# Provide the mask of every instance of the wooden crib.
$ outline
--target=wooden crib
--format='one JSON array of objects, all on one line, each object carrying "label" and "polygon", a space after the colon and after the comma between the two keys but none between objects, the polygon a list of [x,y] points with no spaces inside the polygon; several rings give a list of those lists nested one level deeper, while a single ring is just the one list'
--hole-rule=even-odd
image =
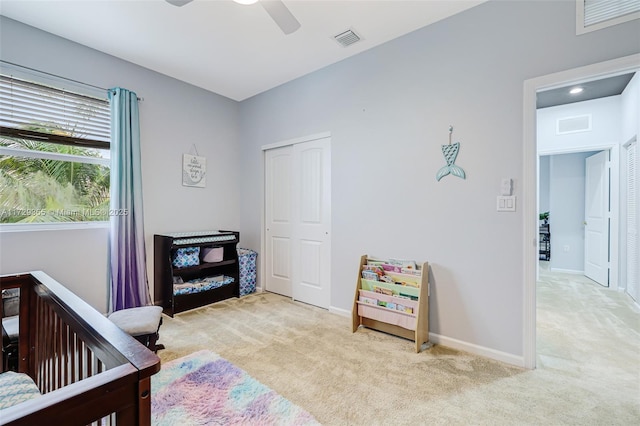
[{"label": "wooden crib", "polygon": [[[150,377],[160,370],[160,359],[153,353],[63,286],[41,271],[0,277],[0,288],[5,289],[20,288],[18,371],[27,374],[36,384],[42,395],[0,411],[0,425],[39,425],[43,424],[86,425],[149,425],[151,413]],[[2,317],[2,304],[0,304],[0,317]]]}]

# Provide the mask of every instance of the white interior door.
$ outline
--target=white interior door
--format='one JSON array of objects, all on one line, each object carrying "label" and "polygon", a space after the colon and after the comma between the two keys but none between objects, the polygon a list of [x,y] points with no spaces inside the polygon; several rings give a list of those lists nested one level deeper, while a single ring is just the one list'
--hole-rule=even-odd
[{"label": "white interior door", "polygon": [[608,151],[604,151],[586,158],[585,194],[585,276],[604,286],[609,286],[609,178]]},{"label": "white interior door", "polygon": [[637,157],[637,142],[634,141],[626,147],[627,161],[627,236],[627,252],[626,291],[636,302],[640,302],[640,254],[639,247],[640,243],[639,230],[640,215],[639,212],[640,208],[638,188]]},{"label": "white interior door", "polygon": [[294,225],[293,276],[293,299],[324,308],[329,308],[330,300],[330,192],[331,185],[330,174],[330,138],[325,138],[294,145],[294,161],[293,165],[294,181],[294,209],[293,213]]},{"label": "white interior door", "polygon": [[293,152],[292,146],[265,151],[265,235],[266,239],[265,250],[265,289],[269,291],[291,297],[292,293],[291,271],[292,251],[292,192],[291,188]]},{"label": "white interior door", "polygon": [[324,308],[328,308],[330,304],[330,242],[330,198],[331,181],[330,148],[330,138],[323,138],[265,151],[265,290],[288,296],[300,301]]}]

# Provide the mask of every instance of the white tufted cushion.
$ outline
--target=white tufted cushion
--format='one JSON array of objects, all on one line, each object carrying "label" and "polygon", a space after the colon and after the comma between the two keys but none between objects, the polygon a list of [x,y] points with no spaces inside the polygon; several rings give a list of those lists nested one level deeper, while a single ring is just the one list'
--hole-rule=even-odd
[{"label": "white tufted cushion", "polygon": [[137,336],[156,333],[160,324],[162,311],[162,307],[158,306],[143,306],[145,307],[130,308],[114,312],[107,317],[120,328],[132,336]]}]

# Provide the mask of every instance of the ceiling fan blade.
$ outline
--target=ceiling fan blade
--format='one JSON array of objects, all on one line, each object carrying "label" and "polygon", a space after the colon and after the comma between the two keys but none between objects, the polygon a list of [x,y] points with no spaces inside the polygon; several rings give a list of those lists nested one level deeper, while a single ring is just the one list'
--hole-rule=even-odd
[{"label": "ceiling fan blade", "polygon": [[260,2],[266,11],[285,34],[290,34],[299,29],[301,25],[281,0],[261,0]]},{"label": "ceiling fan blade", "polygon": [[194,0],[165,0],[169,3],[175,6],[181,7]]}]

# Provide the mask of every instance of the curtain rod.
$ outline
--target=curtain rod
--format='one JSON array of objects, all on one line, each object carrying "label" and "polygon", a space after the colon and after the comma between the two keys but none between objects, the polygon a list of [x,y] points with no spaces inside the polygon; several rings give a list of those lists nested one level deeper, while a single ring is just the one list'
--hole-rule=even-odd
[{"label": "curtain rod", "polygon": [[[73,83],[90,87],[96,89],[102,90],[106,92],[113,89],[109,89],[94,85],[82,82],[72,79],[47,72],[28,67],[3,60],[0,60],[0,63],[8,64],[8,65],[20,68],[52,77],[59,79],[65,80]],[[144,98],[137,96],[138,101],[144,101]]]}]

